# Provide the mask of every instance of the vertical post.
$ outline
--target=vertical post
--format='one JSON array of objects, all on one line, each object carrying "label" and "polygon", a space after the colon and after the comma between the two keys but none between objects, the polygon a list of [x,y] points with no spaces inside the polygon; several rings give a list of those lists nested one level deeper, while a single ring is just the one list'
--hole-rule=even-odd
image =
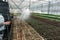
[{"label": "vertical post", "polygon": [[41,4],[41,11],[43,14],[43,4]]},{"label": "vertical post", "polygon": [[50,11],[50,1],[48,1],[48,15]]},{"label": "vertical post", "polygon": [[30,8],[31,0],[29,0],[29,10]]}]

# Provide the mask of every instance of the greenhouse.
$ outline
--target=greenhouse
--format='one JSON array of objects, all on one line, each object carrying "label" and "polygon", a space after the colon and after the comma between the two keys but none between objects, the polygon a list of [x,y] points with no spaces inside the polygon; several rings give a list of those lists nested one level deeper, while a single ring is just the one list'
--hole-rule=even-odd
[{"label": "greenhouse", "polygon": [[0,0],[0,40],[60,40],[60,0]]}]

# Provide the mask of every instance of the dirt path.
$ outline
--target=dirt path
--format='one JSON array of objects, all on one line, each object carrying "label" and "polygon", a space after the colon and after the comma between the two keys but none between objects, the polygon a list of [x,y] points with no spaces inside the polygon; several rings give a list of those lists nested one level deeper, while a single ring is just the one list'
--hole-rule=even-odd
[{"label": "dirt path", "polygon": [[18,20],[14,20],[13,22],[13,26],[11,30],[11,33],[10,40],[44,40],[32,27],[25,22],[23,21]]}]

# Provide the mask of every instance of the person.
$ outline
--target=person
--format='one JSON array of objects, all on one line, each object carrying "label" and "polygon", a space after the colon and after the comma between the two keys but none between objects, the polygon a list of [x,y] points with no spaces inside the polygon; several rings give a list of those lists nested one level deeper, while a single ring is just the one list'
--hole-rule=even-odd
[{"label": "person", "polygon": [[0,15],[0,40],[3,40],[4,30],[6,29],[5,26],[5,25],[9,25],[10,23],[10,21],[3,22],[5,21],[3,16],[2,15],[1,13]]}]

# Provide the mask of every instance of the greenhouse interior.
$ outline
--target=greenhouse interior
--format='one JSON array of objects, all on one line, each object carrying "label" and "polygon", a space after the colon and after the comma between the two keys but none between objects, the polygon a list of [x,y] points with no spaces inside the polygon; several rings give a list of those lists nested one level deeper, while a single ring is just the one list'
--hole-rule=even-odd
[{"label": "greenhouse interior", "polygon": [[0,0],[0,40],[60,40],[60,0]]}]

